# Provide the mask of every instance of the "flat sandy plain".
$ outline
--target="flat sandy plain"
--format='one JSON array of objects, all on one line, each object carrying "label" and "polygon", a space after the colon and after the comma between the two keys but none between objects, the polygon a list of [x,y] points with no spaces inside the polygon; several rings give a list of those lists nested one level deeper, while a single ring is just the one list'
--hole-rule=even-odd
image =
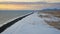
[{"label": "flat sandy plain", "polygon": [[[45,21],[48,25],[53,26],[55,28],[60,30],[60,10],[59,11],[46,11],[46,12],[38,12],[43,14],[46,14],[46,15],[41,15],[39,17],[41,17],[41,18],[47,18],[51,20],[47,20],[45,19]],[[48,14],[48,15],[47,14]]]}]

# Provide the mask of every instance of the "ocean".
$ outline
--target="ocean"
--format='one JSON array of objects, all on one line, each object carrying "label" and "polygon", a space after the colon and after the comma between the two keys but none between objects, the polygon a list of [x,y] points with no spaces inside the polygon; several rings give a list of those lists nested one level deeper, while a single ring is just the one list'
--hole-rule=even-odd
[{"label": "ocean", "polygon": [[33,11],[34,10],[0,10],[0,25],[1,25],[7,21],[20,16],[27,14]]}]

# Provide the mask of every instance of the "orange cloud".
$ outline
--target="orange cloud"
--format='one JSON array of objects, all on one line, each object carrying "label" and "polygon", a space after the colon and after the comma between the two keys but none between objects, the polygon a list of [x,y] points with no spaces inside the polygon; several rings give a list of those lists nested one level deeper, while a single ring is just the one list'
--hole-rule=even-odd
[{"label": "orange cloud", "polygon": [[0,9],[5,9],[9,10],[9,9],[13,10],[14,8],[14,10],[19,9],[24,9],[29,8],[25,5],[21,5],[13,4],[0,4]]},{"label": "orange cloud", "polygon": [[47,3],[52,2],[60,2],[60,0],[0,0],[0,2],[49,2]]},{"label": "orange cloud", "polygon": [[0,4],[0,10],[39,10],[43,8],[53,7],[57,5],[58,6],[60,6],[59,4]]},{"label": "orange cloud", "polygon": [[0,4],[0,10],[30,10],[39,9],[37,8],[41,5],[31,4]]}]

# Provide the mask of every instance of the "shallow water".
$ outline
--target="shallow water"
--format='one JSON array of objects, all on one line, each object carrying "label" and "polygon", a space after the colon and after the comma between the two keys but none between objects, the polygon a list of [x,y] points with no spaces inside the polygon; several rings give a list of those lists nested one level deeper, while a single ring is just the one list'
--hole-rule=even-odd
[{"label": "shallow water", "polygon": [[0,10],[0,25],[1,25],[7,21],[15,18],[26,14],[32,12],[32,10]]}]

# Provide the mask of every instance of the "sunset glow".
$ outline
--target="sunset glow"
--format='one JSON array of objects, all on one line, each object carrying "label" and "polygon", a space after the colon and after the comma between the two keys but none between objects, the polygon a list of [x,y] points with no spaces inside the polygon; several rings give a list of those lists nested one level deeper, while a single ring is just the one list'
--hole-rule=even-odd
[{"label": "sunset glow", "polygon": [[60,0],[0,0],[0,2],[60,2]]},{"label": "sunset glow", "polygon": [[54,7],[59,8],[60,6],[59,4],[0,4],[0,10],[39,10],[45,8],[49,8],[47,7],[53,8]]},{"label": "sunset glow", "polygon": [[25,4],[0,4],[0,10],[31,10],[29,9],[33,10],[38,8],[39,7],[36,8],[36,6],[40,6],[38,5],[31,5],[27,4],[29,5]]},{"label": "sunset glow", "polygon": [[[42,5],[30,4],[0,4],[0,10],[31,10],[29,9],[33,10],[35,9],[39,9],[46,6],[43,5],[41,6]],[[0,0],[0,3],[3,2],[1,3],[6,2],[42,2],[53,3],[60,2],[60,0]],[[47,4],[47,6],[48,6],[48,5]],[[50,5],[49,4],[49,6],[50,6]]]}]

